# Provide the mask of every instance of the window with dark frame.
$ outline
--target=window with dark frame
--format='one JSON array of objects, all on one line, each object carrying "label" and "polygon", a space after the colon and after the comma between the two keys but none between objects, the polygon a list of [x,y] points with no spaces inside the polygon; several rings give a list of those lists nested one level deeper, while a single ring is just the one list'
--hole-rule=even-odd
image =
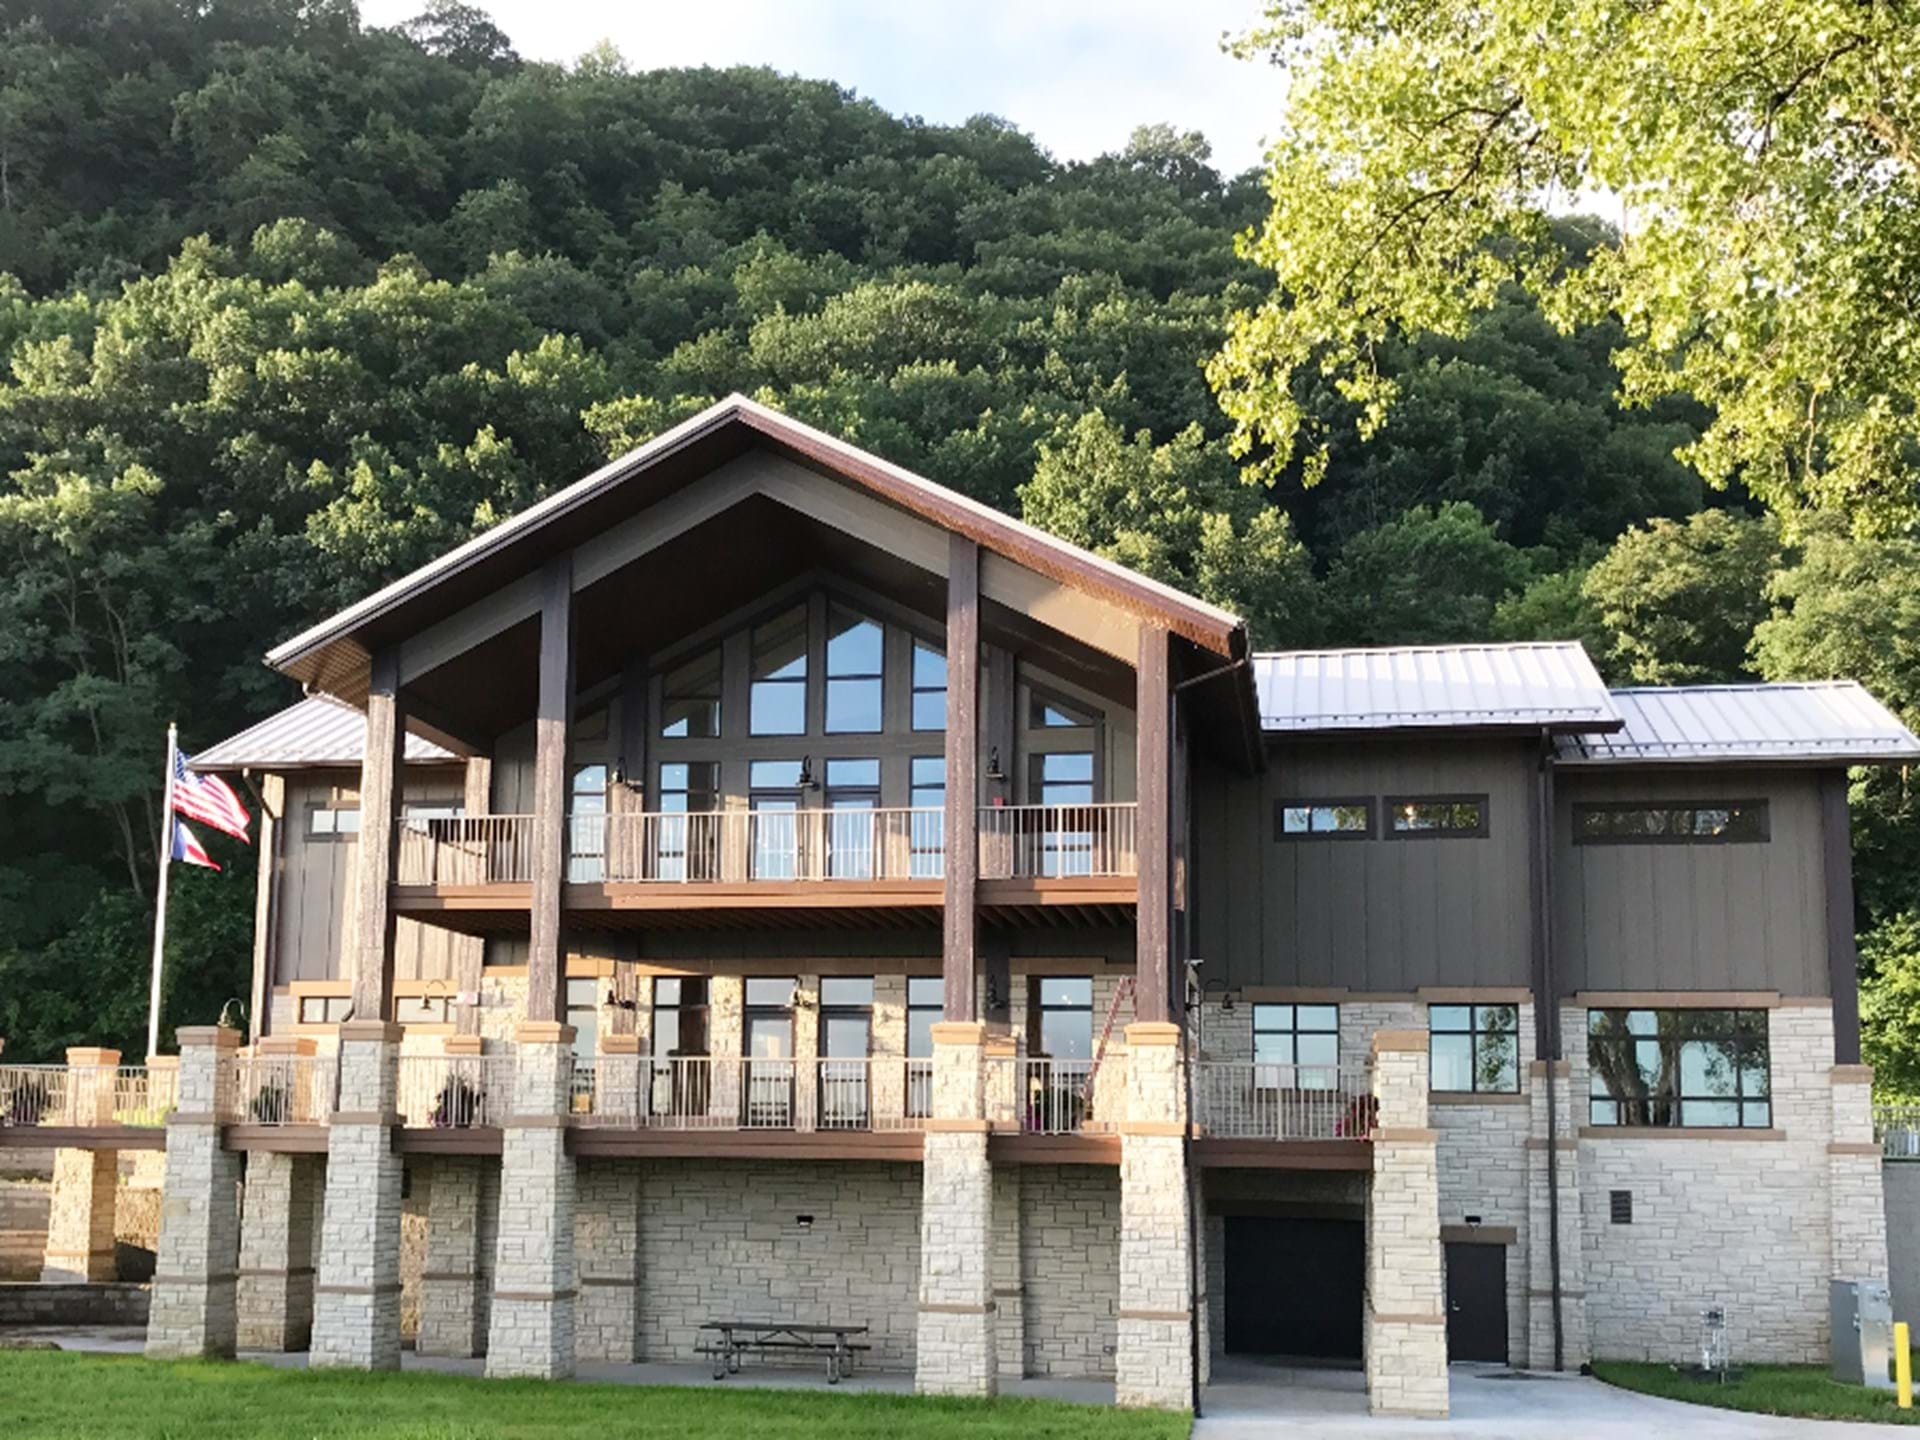
[{"label": "window with dark frame", "polygon": [[1257,1003],[1253,1006],[1254,1084],[1260,1089],[1320,1090],[1338,1087],[1339,1031],[1338,1006],[1329,1004]]},{"label": "window with dark frame", "polygon": [[344,839],[357,836],[360,830],[361,814],[357,806],[311,807],[308,811],[307,837],[317,839]]},{"label": "window with dark frame", "polygon": [[783,1127],[792,1123],[794,1090],[793,1001],[795,981],[793,976],[776,977],[747,977],[744,982],[743,1034],[747,1070],[742,1098],[743,1122],[750,1126]]},{"label": "window with dark frame", "polygon": [[1429,1005],[1430,1059],[1430,1088],[1435,1092],[1466,1093],[1518,1093],[1518,1006],[1511,1004]]},{"label": "window with dark frame", "polygon": [[717,823],[688,817],[712,814],[718,807],[718,763],[709,761],[662,763],[659,768],[659,782],[656,805],[660,813],[654,827],[652,864],[655,877],[664,880],[704,880],[717,878],[719,861],[719,831]]},{"label": "window with dark frame", "polygon": [[1364,840],[1372,835],[1373,800],[1369,797],[1302,797],[1276,800],[1274,809],[1275,839],[1286,841],[1327,840]]},{"label": "window with dark frame", "polygon": [[608,767],[600,762],[575,766],[570,777],[568,805],[568,852],[567,879],[569,883],[596,883],[605,878],[605,868]]},{"label": "window with dark frame", "polygon": [[566,1012],[565,1023],[575,1029],[573,1053],[577,1060],[591,1060],[597,1053],[598,1001],[600,981],[595,977],[568,978],[565,983]]},{"label": "window with dark frame", "polygon": [[1770,839],[1769,806],[1766,800],[1719,800],[1679,802],[1577,802],[1573,807],[1573,839],[1575,844],[1703,844],[1764,843]]},{"label": "window with dark frame", "polygon": [[910,866],[913,878],[941,878],[944,873],[944,816],[946,762],[943,756],[912,756],[909,761],[910,849]]},{"label": "window with dark frame", "polygon": [[1038,1039],[1037,1052],[1056,1062],[1090,1062],[1092,1057],[1092,981],[1090,977],[1036,976],[1029,977],[1030,1017],[1030,1046]]},{"label": "window with dark frame", "polygon": [[661,734],[662,738],[716,738],[721,736],[721,707],[723,664],[722,652],[717,648],[694,658],[667,672],[662,681],[662,701]]},{"label": "window with dark frame", "polygon": [[656,1060],[684,1056],[704,1056],[708,1055],[708,981],[703,977],[656,977],[653,982],[651,1051]]},{"label": "window with dark frame", "polygon": [[822,976],[819,983],[818,1078],[819,1120],[828,1129],[865,1128],[870,1113],[868,1064],[871,1048],[875,982],[871,976]]},{"label": "window with dark frame", "polygon": [[839,606],[829,606],[826,658],[825,734],[878,733],[883,728],[884,632],[879,623]]},{"label": "window with dark frame", "polygon": [[751,664],[749,694],[749,734],[756,736],[806,734],[807,726],[808,607],[803,603],[754,628],[751,637]]},{"label": "window with dark frame", "polygon": [[912,646],[911,677],[911,730],[938,733],[945,730],[948,679],[946,657],[942,651],[916,639]]},{"label": "window with dark frame", "polygon": [[1772,1121],[1767,1011],[1760,1009],[1674,1009],[1595,1009],[1588,1012],[1589,1121],[1593,1126],[1675,1128],[1771,1128]]},{"label": "window with dark frame", "polygon": [[932,1115],[932,1085],[931,1058],[933,1053],[932,1026],[940,1021],[944,1010],[944,979],[937,976],[907,976],[906,1035],[906,1053],[908,1058],[906,1114],[914,1119]]},{"label": "window with dark frame", "polygon": [[793,879],[798,874],[800,833],[797,812],[802,806],[802,763],[797,760],[755,760],[749,764],[749,808],[751,812],[751,876],[756,880]]},{"label": "window with dark frame", "polygon": [[878,808],[880,797],[880,763],[877,759],[831,758],[825,762],[825,807],[832,813],[827,820],[827,875],[836,879],[872,879],[877,872],[879,837],[873,812]]},{"label": "window with dark frame", "polygon": [[1028,728],[1036,729],[1086,728],[1095,725],[1098,717],[1086,709],[1048,693],[1036,686],[1030,689]]},{"label": "window with dark frame", "polygon": [[309,995],[300,997],[298,1009],[298,1024],[342,1024],[351,1013],[352,1001],[350,996],[327,996]]},{"label": "window with dark frame", "polygon": [[1487,795],[1455,795],[1451,796],[1388,796],[1383,802],[1387,836],[1391,838],[1480,838],[1489,835],[1489,801]]}]

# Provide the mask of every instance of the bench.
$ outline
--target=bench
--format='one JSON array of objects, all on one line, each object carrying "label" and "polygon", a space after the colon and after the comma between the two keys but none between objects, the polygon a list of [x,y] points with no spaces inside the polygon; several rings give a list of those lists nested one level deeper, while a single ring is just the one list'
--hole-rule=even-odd
[{"label": "bench", "polygon": [[703,1323],[696,1353],[712,1358],[715,1381],[739,1373],[742,1356],[750,1351],[761,1353],[802,1352],[825,1356],[829,1385],[851,1374],[856,1353],[871,1350],[871,1345],[856,1338],[869,1333],[865,1325],[844,1325],[728,1320]]}]

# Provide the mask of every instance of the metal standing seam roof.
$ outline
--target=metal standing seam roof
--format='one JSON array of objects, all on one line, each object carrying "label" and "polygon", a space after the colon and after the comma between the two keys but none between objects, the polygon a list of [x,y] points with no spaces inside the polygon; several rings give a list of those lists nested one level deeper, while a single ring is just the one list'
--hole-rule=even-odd
[{"label": "metal standing seam roof", "polygon": [[1270,734],[1411,729],[1547,728],[1559,731],[1612,730],[1624,723],[1599,674],[1578,642],[1401,647],[1255,654],[1253,662],[1262,729]]},{"label": "metal standing seam roof", "polygon": [[[282,770],[360,765],[365,752],[366,715],[362,711],[330,697],[318,695],[303,700],[190,757],[189,768],[204,771],[249,769]],[[451,763],[460,757],[411,732],[405,738],[405,761],[410,764]]]},{"label": "metal standing seam roof", "polygon": [[1920,760],[1920,740],[1858,682],[1838,681],[1615,689],[1612,693],[1626,724],[1617,734],[1569,736],[1560,741],[1558,763],[1565,765],[1668,762],[1879,763]]}]

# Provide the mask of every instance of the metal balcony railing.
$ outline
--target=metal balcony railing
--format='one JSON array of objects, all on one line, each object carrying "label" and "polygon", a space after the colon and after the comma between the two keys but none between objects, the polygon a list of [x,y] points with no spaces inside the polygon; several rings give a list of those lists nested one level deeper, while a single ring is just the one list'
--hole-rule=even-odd
[{"label": "metal balcony railing", "polygon": [[228,1123],[269,1126],[325,1125],[329,1123],[337,1098],[337,1059],[333,1056],[246,1055],[233,1058],[233,1081],[226,1094],[223,1117]]},{"label": "metal balcony railing", "polygon": [[1042,1057],[988,1058],[985,1077],[987,1116],[994,1128],[1038,1135],[1069,1135],[1114,1128],[1125,1112],[1126,1056],[1114,1053],[1097,1062],[1090,1059],[1058,1059]]},{"label": "metal balcony railing", "polygon": [[767,1131],[897,1131],[923,1128],[931,1104],[931,1062],[892,1057],[799,1059],[751,1057],[600,1057],[594,1062],[576,1062],[572,1110],[577,1124],[593,1126],[681,1130]]},{"label": "metal balcony railing", "polygon": [[19,1127],[68,1124],[68,1068],[63,1065],[0,1065],[0,1126]]},{"label": "metal balcony railing", "polygon": [[515,1056],[510,1054],[489,1056],[402,1056],[398,1062],[396,1104],[405,1127],[424,1129],[467,1129],[499,1126],[512,1107]]},{"label": "metal balcony railing", "polygon": [[[567,821],[567,879],[571,884],[940,881],[946,868],[945,814],[939,807],[861,808],[576,814]],[[988,879],[1126,877],[1137,873],[1135,804],[981,806],[978,842],[982,876]],[[486,815],[452,818],[404,817],[398,823],[397,884],[456,886],[531,882],[535,816]]]},{"label": "metal balcony railing", "polygon": [[1880,1141],[1884,1159],[1920,1160],[1920,1105],[1884,1105],[1873,1107],[1873,1121],[1876,1138]]},{"label": "metal balcony railing", "polygon": [[1365,1139],[1372,1131],[1375,1109],[1369,1072],[1365,1066],[1304,1066],[1218,1061],[1194,1063],[1192,1070],[1194,1120],[1201,1133],[1214,1138],[1275,1140],[1279,1141]]},{"label": "metal balcony railing", "polygon": [[177,1104],[177,1073],[169,1068],[43,1065],[0,1066],[0,1127],[56,1126],[95,1127],[114,1125],[145,1128],[162,1127]]}]

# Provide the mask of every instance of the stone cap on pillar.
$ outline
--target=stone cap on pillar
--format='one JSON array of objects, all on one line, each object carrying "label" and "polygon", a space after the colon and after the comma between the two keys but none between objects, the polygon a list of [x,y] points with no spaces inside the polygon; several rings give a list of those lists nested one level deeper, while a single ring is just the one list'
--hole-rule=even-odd
[{"label": "stone cap on pillar", "polygon": [[936,1045],[961,1045],[980,1046],[985,1042],[985,1024],[978,1021],[942,1021],[933,1023],[930,1027],[931,1041]]},{"label": "stone cap on pillar", "polygon": [[605,1055],[614,1055],[637,1056],[641,1053],[640,1037],[636,1034],[604,1034],[598,1037],[598,1053]]},{"label": "stone cap on pillar", "polygon": [[996,1034],[987,1036],[984,1042],[984,1052],[988,1058],[1012,1058],[1017,1056],[1017,1039],[1011,1034]]},{"label": "stone cap on pillar", "polygon": [[306,1036],[274,1036],[261,1039],[254,1047],[255,1053],[262,1056],[285,1057],[309,1057],[317,1054],[317,1043],[314,1038]]},{"label": "stone cap on pillar", "polygon": [[180,1057],[175,1055],[149,1054],[146,1058],[146,1063],[149,1070],[177,1070],[180,1062]]},{"label": "stone cap on pillar", "polygon": [[1129,1048],[1171,1047],[1178,1044],[1181,1036],[1181,1026],[1170,1022],[1147,1021],[1128,1024],[1123,1031]]},{"label": "stone cap on pillar", "polygon": [[67,1047],[65,1054],[65,1063],[70,1067],[118,1066],[121,1059],[121,1050],[102,1047]]},{"label": "stone cap on pillar", "polygon": [[1374,1033],[1372,1041],[1372,1053],[1376,1055],[1383,1053],[1426,1053],[1430,1047],[1429,1032],[1424,1029],[1381,1029]]},{"label": "stone cap on pillar", "polygon": [[1830,1083],[1837,1085],[1850,1084],[1871,1085],[1875,1075],[1874,1065],[1861,1063],[1843,1064],[1838,1063],[1832,1066],[1830,1074]]},{"label": "stone cap on pillar", "polygon": [[523,1021],[517,1027],[515,1033],[516,1042],[521,1045],[571,1045],[576,1037],[576,1027],[555,1021]]},{"label": "stone cap on pillar", "polygon": [[484,1038],[477,1035],[451,1035],[443,1039],[443,1053],[450,1056],[478,1056],[484,1053]]},{"label": "stone cap on pillar", "polygon": [[338,1038],[342,1044],[350,1042],[399,1043],[404,1037],[404,1026],[396,1022],[378,1019],[355,1019],[342,1022],[338,1028]]},{"label": "stone cap on pillar", "polygon": [[210,1047],[225,1050],[237,1050],[241,1043],[241,1036],[239,1031],[230,1027],[218,1025],[181,1027],[176,1030],[176,1040],[183,1051],[189,1048]]}]

